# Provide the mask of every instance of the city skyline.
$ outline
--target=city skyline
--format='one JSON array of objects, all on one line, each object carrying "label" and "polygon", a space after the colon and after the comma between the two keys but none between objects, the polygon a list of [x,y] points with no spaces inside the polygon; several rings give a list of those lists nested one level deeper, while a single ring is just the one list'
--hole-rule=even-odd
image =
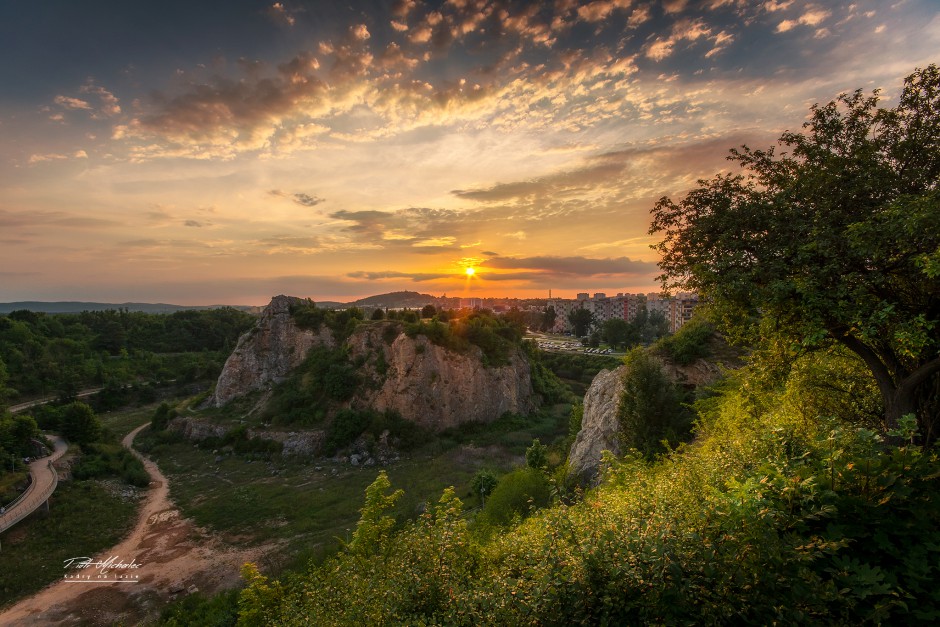
[{"label": "city skyline", "polygon": [[929,0],[902,0],[896,3],[705,0],[510,3],[477,1],[367,3],[266,2],[165,2],[157,8],[105,2],[88,5],[61,1],[0,6],[0,77],[5,87],[0,100],[0,301],[84,301],[262,305],[278,293],[340,301],[400,290],[457,296],[541,298],[552,293],[657,291],[654,238],[648,235],[649,211],[660,195],[679,196],[701,178],[729,170],[728,149],[744,144],[767,148],[784,130],[798,130],[812,106],[847,91],[883,89],[883,104],[892,105],[904,76],[934,61],[940,45],[940,15]]}]

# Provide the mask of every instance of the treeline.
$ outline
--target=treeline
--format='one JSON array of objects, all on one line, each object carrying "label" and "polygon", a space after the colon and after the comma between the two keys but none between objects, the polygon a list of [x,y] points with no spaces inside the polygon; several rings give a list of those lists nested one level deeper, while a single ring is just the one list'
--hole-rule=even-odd
[{"label": "treeline", "polygon": [[54,394],[68,398],[81,388],[115,382],[121,384],[130,383],[141,377],[152,380],[180,378],[192,380],[217,376],[225,357],[231,352],[239,336],[255,323],[252,315],[230,308],[200,311],[183,311],[170,314],[151,314],[118,310],[52,315],[21,310],[0,317],[0,400]]}]

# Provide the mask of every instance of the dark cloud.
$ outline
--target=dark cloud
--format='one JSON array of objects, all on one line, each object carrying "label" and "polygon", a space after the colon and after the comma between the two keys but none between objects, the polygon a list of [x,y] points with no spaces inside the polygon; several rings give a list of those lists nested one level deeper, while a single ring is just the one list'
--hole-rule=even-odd
[{"label": "dark cloud", "polygon": [[316,196],[301,192],[289,193],[279,189],[271,189],[267,194],[288,199],[299,205],[307,207],[313,207],[323,202],[325,200]]},{"label": "dark cloud", "polygon": [[187,220],[184,222],[184,226],[191,227],[200,228],[206,225],[203,225],[205,224],[195,220]]},{"label": "dark cloud", "polygon": [[419,282],[449,278],[453,278],[454,274],[428,273],[409,273],[393,271],[377,271],[373,272],[365,271],[356,271],[347,274],[349,278],[371,280],[369,281],[388,279],[408,279],[414,282]]},{"label": "dark cloud", "polygon": [[618,275],[646,275],[657,270],[656,263],[634,260],[627,257],[611,258],[601,258],[536,256],[534,257],[496,257],[486,260],[483,265],[487,268],[500,269],[519,269],[536,271],[544,274],[581,276]]},{"label": "dark cloud", "polygon": [[303,193],[294,193],[293,198],[294,202],[300,205],[307,207],[312,207],[323,202],[323,199]]}]

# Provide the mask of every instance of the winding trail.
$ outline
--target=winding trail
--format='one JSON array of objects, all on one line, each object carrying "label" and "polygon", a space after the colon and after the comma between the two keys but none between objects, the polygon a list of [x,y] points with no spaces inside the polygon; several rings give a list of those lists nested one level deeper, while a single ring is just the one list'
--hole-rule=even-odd
[{"label": "winding trail", "polygon": [[[170,499],[168,482],[155,463],[138,453],[131,445],[136,435],[150,423],[135,428],[121,443],[142,461],[151,478],[150,488],[141,506],[137,523],[131,533],[119,544],[95,556],[95,561],[115,558],[121,562],[140,564],[136,570],[112,571],[138,578],[119,582],[82,581],[62,579],[0,613],[0,625],[98,624],[136,624],[156,617],[170,598],[179,593],[198,590],[209,593],[236,585],[240,566],[246,561],[256,561],[267,547],[240,549],[225,546],[196,526],[192,520],[182,517]],[[88,573],[94,578],[100,571],[91,567],[83,570],[63,570],[63,574]],[[80,547],[76,547],[76,556],[83,555]]]},{"label": "winding trail", "polygon": [[57,486],[58,480],[57,470],[52,465],[68,450],[68,445],[64,439],[56,435],[49,435],[54,444],[54,450],[50,456],[37,459],[30,463],[29,470],[32,479],[28,488],[15,502],[7,506],[0,516],[0,532],[5,531],[28,516],[34,511],[47,502]]}]

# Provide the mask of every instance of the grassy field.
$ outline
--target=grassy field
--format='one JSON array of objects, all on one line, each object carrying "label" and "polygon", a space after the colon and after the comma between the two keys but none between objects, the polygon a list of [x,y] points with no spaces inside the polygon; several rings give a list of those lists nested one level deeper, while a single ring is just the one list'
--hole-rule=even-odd
[{"label": "grassy field", "polygon": [[20,598],[24,597],[63,577],[64,571],[63,560],[79,556],[90,556],[117,543],[130,528],[136,517],[137,501],[119,497],[105,483],[94,481],[61,482],[50,501],[50,512],[39,510],[0,536],[0,556],[3,566],[0,570],[0,606],[5,606]]},{"label": "grassy field", "polygon": [[[185,514],[231,543],[260,543],[282,540],[286,548],[279,559],[316,556],[332,551],[341,539],[347,541],[358,520],[365,490],[382,468],[375,466],[366,468],[328,461],[275,456],[267,460],[238,455],[219,455],[183,440],[154,447],[150,455],[168,478],[172,498]],[[414,517],[428,500],[436,501],[445,487],[454,486],[469,508],[478,504],[468,488],[475,471],[485,467],[501,473],[524,462],[524,451],[536,437],[546,444],[567,435],[569,405],[560,405],[530,418],[505,421],[487,427],[471,426],[446,433],[384,468],[395,488],[405,489],[405,496],[398,504],[396,515],[402,520]]]}]

